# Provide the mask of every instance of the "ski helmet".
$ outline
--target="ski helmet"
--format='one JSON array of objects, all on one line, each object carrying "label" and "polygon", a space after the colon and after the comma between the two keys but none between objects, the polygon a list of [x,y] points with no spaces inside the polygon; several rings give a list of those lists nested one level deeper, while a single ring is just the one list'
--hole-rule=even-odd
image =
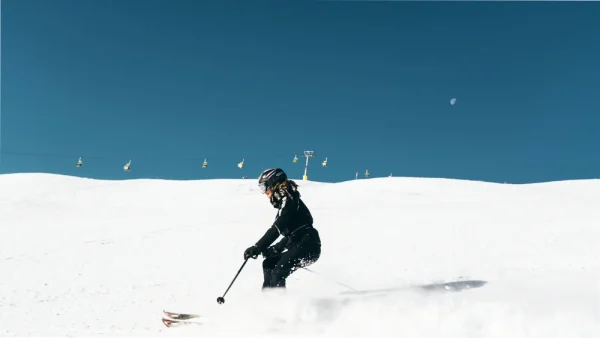
[{"label": "ski helmet", "polygon": [[287,176],[283,170],[279,168],[272,168],[266,170],[262,172],[258,179],[258,184],[260,188],[262,193],[265,193],[269,189],[273,190],[279,185],[287,180]]}]

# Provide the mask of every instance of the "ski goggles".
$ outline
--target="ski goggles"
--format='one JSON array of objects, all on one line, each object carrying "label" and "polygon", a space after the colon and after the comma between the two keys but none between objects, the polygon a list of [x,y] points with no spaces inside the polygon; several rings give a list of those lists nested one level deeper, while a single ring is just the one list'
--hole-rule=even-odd
[{"label": "ski goggles", "polygon": [[282,184],[278,184],[274,187],[272,189],[268,187],[267,186],[265,182],[263,182],[258,184],[259,188],[263,194],[267,192],[267,190],[273,190],[273,191],[277,190],[280,186]]},{"label": "ski goggles", "polygon": [[268,187],[267,187],[265,182],[263,182],[258,184],[259,188],[264,195],[268,189]]}]

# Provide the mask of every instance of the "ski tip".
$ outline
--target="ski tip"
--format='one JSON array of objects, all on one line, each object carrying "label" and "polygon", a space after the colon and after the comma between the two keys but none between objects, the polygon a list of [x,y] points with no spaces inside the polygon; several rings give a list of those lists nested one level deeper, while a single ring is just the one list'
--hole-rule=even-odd
[{"label": "ski tip", "polygon": [[171,319],[180,320],[184,320],[198,318],[201,316],[199,314],[185,313],[179,313],[163,310],[164,315],[169,318]]},{"label": "ski tip", "polygon": [[162,318],[162,321],[165,326],[169,328],[170,328],[173,322],[174,321],[169,320],[165,318]]},{"label": "ski tip", "polygon": [[202,324],[200,322],[192,321],[180,320],[176,320],[165,318],[161,319],[164,325],[168,328],[172,328],[181,326],[200,325]]}]

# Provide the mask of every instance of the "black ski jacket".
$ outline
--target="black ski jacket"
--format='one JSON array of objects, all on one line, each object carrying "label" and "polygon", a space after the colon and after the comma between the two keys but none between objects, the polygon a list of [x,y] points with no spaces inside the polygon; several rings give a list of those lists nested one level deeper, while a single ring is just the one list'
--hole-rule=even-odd
[{"label": "black ski jacket", "polygon": [[320,244],[320,240],[318,232],[313,226],[313,218],[309,210],[301,199],[298,191],[291,191],[286,193],[278,207],[278,212],[273,224],[255,245],[262,253],[281,235],[285,237],[275,245],[279,252],[307,241],[313,241]]}]

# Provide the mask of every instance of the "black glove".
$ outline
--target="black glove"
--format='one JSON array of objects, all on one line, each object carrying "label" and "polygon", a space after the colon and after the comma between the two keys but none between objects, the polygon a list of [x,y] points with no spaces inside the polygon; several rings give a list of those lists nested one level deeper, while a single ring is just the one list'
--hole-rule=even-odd
[{"label": "black glove", "polygon": [[275,246],[270,246],[272,247],[268,247],[262,254],[264,258],[269,258],[278,255],[281,251]]},{"label": "black glove", "polygon": [[249,258],[251,258],[256,259],[260,253],[260,251],[255,245],[248,248],[244,251],[244,260],[246,260]]},{"label": "black glove", "polygon": [[268,248],[263,252],[263,256],[266,258],[272,257],[280,254],[285,250],[288,243],[289,239],[286,237],[274,245]]}]

